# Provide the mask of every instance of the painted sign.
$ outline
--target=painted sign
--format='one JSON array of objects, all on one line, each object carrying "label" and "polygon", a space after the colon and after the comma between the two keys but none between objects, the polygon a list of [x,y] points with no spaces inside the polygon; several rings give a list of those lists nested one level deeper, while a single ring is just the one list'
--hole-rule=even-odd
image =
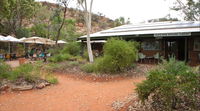
[{"label": "painted sign", "polygon": [[176,36],[174,37],[179,36],[191,36],[191,33],[189,32],[183,32],[181,33],[162,33],[154,34],[154,37],[165,37]]}]

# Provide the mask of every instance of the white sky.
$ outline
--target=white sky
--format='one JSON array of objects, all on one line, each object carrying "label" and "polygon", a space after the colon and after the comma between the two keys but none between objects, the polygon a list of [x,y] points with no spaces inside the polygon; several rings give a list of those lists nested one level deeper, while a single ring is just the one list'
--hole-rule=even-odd
[{"label": "white sky", "polygon": [[[94,0],[93,5],[93,12],[95,13],[99,12],[106,16],[112,19],[115,19],[120,17],[121,16],[127,18],[125,19],[130,18],[130,19],[132,23],[136,23],[146,21],[150,19],[165,17],[168,13],[169,15],[170,13],[171,17],[175,17],[180,18],[180,15],[179,15],[173,11],[170,10],[170,7],[172,7],[175,0]],[[38,1],[45,1],[54,2],[57,0],[35,0]],[[71,5],[72,7],[72,4]]]}]

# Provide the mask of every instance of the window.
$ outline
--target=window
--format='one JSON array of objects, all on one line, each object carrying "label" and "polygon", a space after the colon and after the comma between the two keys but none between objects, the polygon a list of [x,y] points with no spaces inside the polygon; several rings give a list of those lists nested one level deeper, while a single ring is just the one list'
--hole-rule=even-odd
[{"label": "window", "polygon": [[161,48],[160,49],[161,44],[160,41],[154,40],[147,40],[143,41],[141,46],[143,50],[160,50]]},{"label": "window", "polygon": [[200,51],[200,39],[194,39],[194,51]]}]

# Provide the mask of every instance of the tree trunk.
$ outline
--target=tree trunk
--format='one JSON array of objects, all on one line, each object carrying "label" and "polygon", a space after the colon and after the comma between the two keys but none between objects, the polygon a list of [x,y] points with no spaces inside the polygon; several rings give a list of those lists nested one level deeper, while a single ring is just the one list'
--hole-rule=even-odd
[{"label": "tree trunk", "polygon": [[86,0],[85,1],[85,20],[87,28],[87,38],[86,36],[87,42],[87,48],[88,52],[89,60],[91,63],[94,62],[93,54],[92,51],[90,39],[91,25],[91,14],[92,8],[93,0],[91,0],[90,4],[90,8],[88,12],[87,5],[87,4]]},{"label": "tree trunk", "polygon": [[58,30],[58,32],[56,38],[56,46],[60,35],[60,33],[65,21],[67,9],[67,6],[68,5],[64,4],[65,6],[64,10],[64,14],[62,22]]}]

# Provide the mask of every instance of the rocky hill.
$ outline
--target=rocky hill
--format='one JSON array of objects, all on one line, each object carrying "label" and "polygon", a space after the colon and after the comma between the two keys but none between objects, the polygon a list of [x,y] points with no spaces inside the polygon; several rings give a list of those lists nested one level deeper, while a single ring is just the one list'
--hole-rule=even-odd
[{"label": "rocky hill", "polygon": [[[101,13],[95,14],[93,12],[92,17],[92,33],[96,32],[110,28],[114,27],[114,21],[106,17],[102,14]],[[76,31],[80,33],[85,34],[86,32],[85,24],[84,19],[84,15],[83,11],[76,9],[72,8],[68,8],[67,13],[67,18],[74,19],[76,20]],[[40,2],[42,6],[47,6],[48,8],[52,10],[56,8],[59,8],[59,5],[57,4],[46,2]]]}]

